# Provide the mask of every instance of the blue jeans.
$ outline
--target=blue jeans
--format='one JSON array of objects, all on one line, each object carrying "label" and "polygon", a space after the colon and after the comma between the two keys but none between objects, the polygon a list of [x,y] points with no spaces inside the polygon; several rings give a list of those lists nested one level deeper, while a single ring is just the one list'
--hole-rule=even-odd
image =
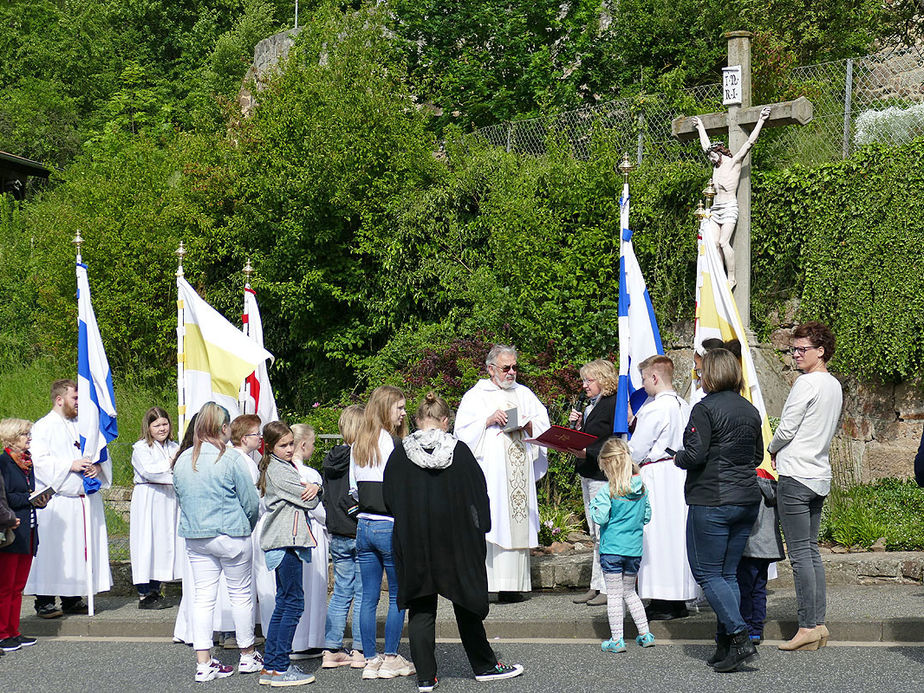
[{"label": "blue jeans", "polygon": [[362,645],[361,626],[362,582],[359,572],[355,538],[333,534],[330,537],[330,552],[332,561],[334,580],[333,591],[329,601],[325,627],[325,648],[332,651],[343,649],[343,637],[350,605],[353,604],[353,614],[352,629],[353,649],[360,649]]},{"label": "blue jeans", "polygon": [[740,595],[737,579],[737,568],[759,509],[759,502],[748,505],[704,506],[696,505],[689,506],[686,538],[689,564],[694,578],[703,589],[707,599],[715,611],[718,623],[717,629],[719,634],[735,635],[748,629],[740,613]]},{"label": "blue jeans", "polygon": [[641,556],[627,556],[616,554],[610,554],[600,553],[600,560],[601,569],[603,574],[619,574],[624,573],[628,575],[637,575],[639,571]]},{"label": "blue jeans", "polygon": [[293,549],[287,549],[281,562],[275,570],[276,587],[275,606],[266,636],[264,662],[265,669],[285,672],[290,664],[290,654],[296,628],[304,610],[303,575],[302,562]]},{"label": "blue jeans", "polygon": [[358,522],[356,542],[357,554],[362,583],[363,597],[360,610],[360,616],[363,650],[366,660],[376,656],[376,612],[380,595],[383,572],[387,575],[389,595],[389,605],[385,627],[385,655],[396,655],[404,623],[405,612],[397,608],[397,578],[392,551],[392,541],[393,523],[389,521],[360,518]]}]

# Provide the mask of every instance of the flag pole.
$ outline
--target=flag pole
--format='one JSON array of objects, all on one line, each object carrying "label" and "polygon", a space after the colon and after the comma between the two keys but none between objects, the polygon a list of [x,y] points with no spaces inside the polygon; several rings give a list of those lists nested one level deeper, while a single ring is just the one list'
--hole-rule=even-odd
[{"label": "flag pole", "polygon": [[[251,336],[251,332],[247,310],[247,299],[246,295],[247,291],[251,289],[250,279],[254,271],[248,256],[243,271],[245,277],[242,319],[242,331],[249,339]],[[246,379],[241,386],[239,403],[242,414],[252,413],[256,413],[256,409],[252,412],[247,412],[247,402],[250,398],[250,384]]]},{"label": "flag pole", "polygon": [[[88,497],[82,493],[81,498],[83,524],[85,544],[85,576],[87,595],[88,616],[95,616],[95,603],[93,585],[92,548],[92,536],[89,524],[90,505]],[[72,241],[76,248],[76,265],[82,264],[82,259],[81,248],[83,241],[78,228],[76,235]]]},{"label": "flag pole", "polygon": [[180,440],[184,436],[186,427],[186,414],[185,381],[184,373],[185,361],[184,341],[185,335],[184,308],[183,301],[179,294],[179,281],[184,278],[183,262],[186,252],[182,240],[175,253],[178,257],[178,268],[176,272],[178,290],[177,307],[177,381],[178,403],[178,428]]}]

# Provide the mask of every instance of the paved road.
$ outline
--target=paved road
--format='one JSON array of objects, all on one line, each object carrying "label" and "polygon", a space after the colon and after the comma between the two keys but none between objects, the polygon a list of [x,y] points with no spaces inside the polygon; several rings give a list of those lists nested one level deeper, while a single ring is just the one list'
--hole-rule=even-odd
[{"label": "paved road", "polygon": [[[761,659],[744,671],[718,675],[702,663],[711,650],[700,644],[664,644],[645,650],[633,647],[624,655],[602,654],[597,643],[494,641],[495,648],[502,661],[524,664],[527,673],[521,678],[489,684],[475,683],[459,643],[438,643],[438,656],[441,663],[441,693],[485,692],[498,693],[605,691],[611,690],[644,693],[665,691],[721,693],[727,691],[790,693],[873,691],[920,693],[924,688],[924,647],[890,646],[831,646],[814,653],[782,653],[771,645],[761,646]],[[267,690],[258,686],[256,675],[238,675],[205,684],[193,683],[193,654],[187,647],[166,642],[45,638],[34,647],[0,657],[0,692],[9,693],[104,691],[160,693],[189,690],[214,692]],[[356,669],[318,670],[317,683],[299,690],[403,692],[416,692],[415,680],[362,681]],[[219,657],[230,664],[237,658],[229,652],[219,651]],[[314,672],[320,661],[315,660],[303,668]]]}]

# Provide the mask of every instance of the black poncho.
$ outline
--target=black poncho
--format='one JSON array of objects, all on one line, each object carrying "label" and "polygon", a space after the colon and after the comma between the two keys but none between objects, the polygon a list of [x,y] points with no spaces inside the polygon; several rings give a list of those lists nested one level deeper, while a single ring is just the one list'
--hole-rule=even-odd
[{"label": "black poncho", "polygon": [[384,472],[383,489],[385,503],[394,518],[393,550],[398,580],[398,608],[406,609],[410,600],[437,593],[483,617],[488,614],[488,598],[485,562],[486,551],[485,534],[490,530],[490,510],[484,474],[466,444],[457,441],[451,465],[443,469],[423,469],[409,459],[402,444],[398,444],[389,458]]}]

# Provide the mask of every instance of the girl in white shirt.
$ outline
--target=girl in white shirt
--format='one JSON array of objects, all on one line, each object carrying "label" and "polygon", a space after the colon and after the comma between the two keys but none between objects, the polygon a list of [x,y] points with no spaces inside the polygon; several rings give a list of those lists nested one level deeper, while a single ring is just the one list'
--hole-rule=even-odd
[{"label": "girl in white shirt", "polygon": [[169,415],[163,408],[154,406],[143,415],[140,439],[133,445],[131,462],[134,470],[134,484],[130,512],[130,550],[133,580],[139,595],[139,609],[162,609],[169,606],[161,594],[161,583],[182,578],[182,563],[185,551],[183,541],[177,534],[179,510],[174,491],[171,462],[179,446],[172,439],[172,425]]}]

